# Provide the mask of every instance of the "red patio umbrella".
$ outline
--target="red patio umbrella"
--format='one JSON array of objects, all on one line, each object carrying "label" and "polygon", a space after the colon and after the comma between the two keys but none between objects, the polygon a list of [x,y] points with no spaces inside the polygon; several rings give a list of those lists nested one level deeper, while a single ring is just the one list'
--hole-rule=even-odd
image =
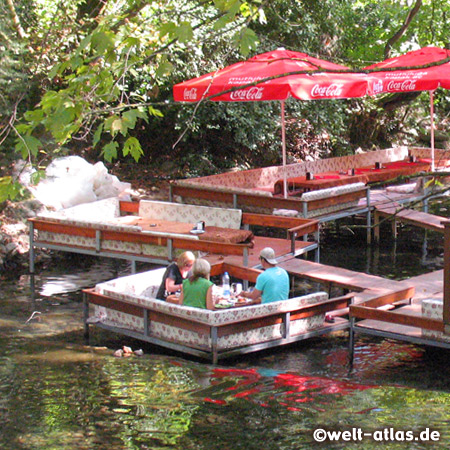
[{"label": "red patio umbrella", "polygon": [[[174,101],[197,102],[205,100],[218,101],[268,101],[277,100],[281,102],[282,148],[283,166],[286,166],[286,155],[284,105],[285,100],[291,97],[302,100],[352,98],[365,96],[368,88],[365,74],[350,73],[351,68],[312,57],[304,53],[297,52],[281,49],[277,50],[257,55],[245,61],[234,64],[220,70],[177,84],[173,88]],[[284,195],[287,196],[286,183],[286,171],[284,171]]]},{"label": "red patio umbrella", "polygon": [[364,70],[375,71],[369,74],[369,94],[374,95],[384,93],[409,92],[416,91],[430,91],[431,142],[432,158],[432,171],[434,171],[434,92],[439,86],[450,90],[450,50],[434,47],[424,47],[424,48],[401,55],[397,57],[387,59],[381,62],[365,67]]}]

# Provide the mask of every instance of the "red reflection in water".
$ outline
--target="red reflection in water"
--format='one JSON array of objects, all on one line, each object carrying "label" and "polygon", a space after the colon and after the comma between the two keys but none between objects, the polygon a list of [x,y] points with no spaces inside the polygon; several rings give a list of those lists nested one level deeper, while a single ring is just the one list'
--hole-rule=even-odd
[{"label": "red reflection in water", "polygon": [[[350,395],[356,392],[378,387],[371,385],[365,385],[320,377],[310,377],[287,373],[278,373],[273,370],[274,376],[261,375],[257,369],[234,369],[214,368],[211,374],[212,384],[220,388],[221,383],[225,381],[234,381],[233,387],[227,386],[217,393],[220,399],[205,398],[205,401],[221,404],[225,404],[232,399],[243,398],[255,402],[264,407],[270,406],[268,401],[274,401],[292,411],[302,411],[298,404],[314,403],[314,408],[319,409],[318,404],[323,403],[323,399],[318,397],[326,395],[341,396]],[[229,397],[226,393],[233,394]]]},{"label": "red reflection in water", "polygon": [[392,369],[399,365],[403,365],[406,361],[412,361],[423,357],[423,350],[415,346],[395,341],[391,341],[386,339],[379,343],[371,343],[364,345],[355,348],[355,356],[353,364],[353,368],[359,372],[363,372],[366,376],[372,372],[378,373],[382,370],[387,368]]}]

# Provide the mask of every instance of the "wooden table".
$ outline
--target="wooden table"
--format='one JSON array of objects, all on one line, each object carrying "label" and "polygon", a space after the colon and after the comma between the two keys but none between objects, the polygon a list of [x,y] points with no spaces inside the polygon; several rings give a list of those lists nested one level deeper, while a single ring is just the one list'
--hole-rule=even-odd
[{"label": "wooden table", "polygon": [[[334,187],[342,185],[360,182],[366,184],[387,181],[398,177],[410,175],[420,172],[428,172],[431,168],[431,163],[425,160],[420,160],[416,162],[411,162],[408,160],[403,160],[384,164],[381,169],[376,169],[375,166],[368,166],[355,169],[354,175],[350,175],[340,172],[329,172],[316,174],[312,180],[307,180],[305,176],[289,178],[287,180],[287,191],[295,195],[299,190],[304,191],[308,191]],[[284,180],[277,180],[274,186],[274,194],[281,194],[283,191]]]},{"label": "wooden table", "polygon": [[[195,224],[157,219],[138,217],[140,216],[124,216],[114,219],[113,223],[117,224],[138,226],[142,228],[142,231],[154,231],[162,233],[171,233],[193,235],[191,231],[195,226]],[[253,234],[250,230],[245,230],[211,226],[206,226],[204,233],[195,235],[201,240],[205,240],[226,243],[235,243],[251,242],[253,238]]]}]

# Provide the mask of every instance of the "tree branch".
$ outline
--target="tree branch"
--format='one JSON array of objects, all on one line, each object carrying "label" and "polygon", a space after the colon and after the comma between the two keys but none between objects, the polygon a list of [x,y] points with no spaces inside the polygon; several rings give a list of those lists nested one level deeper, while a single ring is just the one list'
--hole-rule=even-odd
[{"label": "tree branch", "polygon": [[24,39],[26,36],[25,32],[22,27],[14,5],[13,0],[6,0],[6,4],[8,9],[10,13],[14,28],[21,39]]},{"label": "tree branch", "polygon": [[384,52],[384,58],[387,59],[390,57],[390,53],[393,46],[403,35],[406,31],[415,16],[419,11],[422,5],[422,0],[416,0],[416,2],[412,9],[408,13],[406,18],[404,22],[400,28],[388,41],[385,47]]}]

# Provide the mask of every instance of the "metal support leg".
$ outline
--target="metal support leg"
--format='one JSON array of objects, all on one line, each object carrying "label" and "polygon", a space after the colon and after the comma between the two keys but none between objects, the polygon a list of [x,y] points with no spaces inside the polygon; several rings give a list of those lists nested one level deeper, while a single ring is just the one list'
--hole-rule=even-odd
[{"label": "metal support leg", "polygon": [[354,357],[354,326],[355,318],[351,316],[350,320],[349,337],[349,362],[351,366],[353,365]]},{"label": "metal support leg", "polygon": [[217,345],[218,335],[217,331],[218,331],[217,327],[211,327],[211,335],[212,355],[212,362],[213,364],[217,364],[218,360],[218,354]]},{"label": "metal support leg", "polygon": [[366,195],[367,216],[367,242],[370,246],[372,240],[371,237],[372,237],[371,224],[371,215],[370,196],[370,188],[367,188]]},{"label": "metal support leg", "polygon": [[173,243],[172,239],[167,239],[167,250],[168,260],[170,263],[173,259]]},{"label": "metal support leg", "polygon": [[29,240],[30,244],[29,255],[29,270],[31,274],[33,274],[35,270],[35,262],[34,241],[34,226],[32,222],[30,222],[29,227]]},{"label": "metal support leg", "polygon": [[315,232],[314,237],[317,243],[317,247],[315,250],[315,262],[319,263],[320,261],[320,231],[316,231],[318,232]]},{"label": "metal support leg", "polygon": [[84,338],[87,342],[89,339],[89,326],[88,322],[89,314],[89,304],[87,298],[87,294],[83,292],[83,313],[84,333]]},{"label": "metal support leg", "polygon": [[370,209],[368,209],[367,214],[367,219],[366,223],[367,229],[367,244],[370,245],[371,245],[372,241],[372,237],[371,220],[371,213]]}]

